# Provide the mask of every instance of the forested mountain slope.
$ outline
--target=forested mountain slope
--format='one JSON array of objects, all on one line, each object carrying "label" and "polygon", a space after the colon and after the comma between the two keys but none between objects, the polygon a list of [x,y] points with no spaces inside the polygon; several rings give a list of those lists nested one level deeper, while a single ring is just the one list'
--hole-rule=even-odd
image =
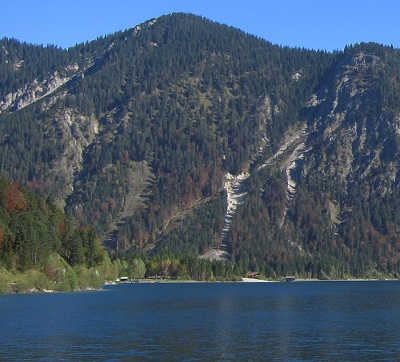
[{"label": "forested mountain slope", "polygon": [[164,253],[176,255],[202,254],[213,248],[224,249],[240,271],[259,270],[269,276],[289,274],[338,277],[383,274],[397,275],[399,271],[398,223],[400,194],[398,184],[399,75],[400,56],[398,50],[374,44],[363,44],[347,47],[343,52],[329,53],[276,46],[233,28],[187,14],[172,14],[67,50],[29,45],[10,39],[0,40],[0,173],[20,182],[45,197],[49,196],[81,225],[91,224],[101,234],[105,244],[120,250],[129,249],[147,255]]}]

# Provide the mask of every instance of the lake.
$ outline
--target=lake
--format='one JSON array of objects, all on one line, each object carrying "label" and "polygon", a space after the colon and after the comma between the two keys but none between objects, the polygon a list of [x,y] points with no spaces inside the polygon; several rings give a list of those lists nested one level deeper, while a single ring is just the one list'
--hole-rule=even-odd
[{"label": "lake", "polygon": [[69,293],[0,295],[0,361],[40,360],[45,361],[137,361],[148,360],[187,361],[264,361],[268,360],[287,361],[343,361],[400,360],[400,282],[392,281],[318,282],[268,283],[143,283],[108,286],[101,291]]}]

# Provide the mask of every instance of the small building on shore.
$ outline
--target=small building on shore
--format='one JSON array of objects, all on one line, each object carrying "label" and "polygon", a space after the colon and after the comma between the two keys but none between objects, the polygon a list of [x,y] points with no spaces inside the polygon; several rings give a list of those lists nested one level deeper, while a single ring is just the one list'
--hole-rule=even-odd
[{"label": "small building on shore", "polygon": [[252,278],[257,279],[260,275],[260,273],[258,272],[250,272],[250,270],[247,274],[247,278]]}]

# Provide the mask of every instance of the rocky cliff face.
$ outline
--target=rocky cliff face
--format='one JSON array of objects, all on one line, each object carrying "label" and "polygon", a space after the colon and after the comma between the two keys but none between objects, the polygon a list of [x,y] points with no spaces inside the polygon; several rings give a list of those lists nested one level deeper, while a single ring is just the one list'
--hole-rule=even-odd
[{"label": "rocky cliff face", "polygon": [[68,81],[71,79],[65,76],[61,76],[56,72],[48,79],[43,80],[45,81],[40,81],[36,79],[31,83],[24,85],[23,88],[17,90],[16,92],[10,93],[3,98],[0,102],[0,113],[6,111],[16,111],[25,107],[35,102],[52,93],[58,89]]},{"label": "rocky cliff face", "polygon": [[327,83],[321,86],[307,105],[308,125],[310,130],[307,145],[311,146],[311,150],[307,154],[307,168],[316,170],[325,177],[342,184],[347,193],[351,193],[351,189],[364,185],[366,194],[375,193],[383,194],[390,191],[397,177],[398,171],[397,152],[398,134],[397,130],[398,118],[395,113],[389,112],[382,103],[381,96],[375,87],[381,68],[385,67],[380,58],[374,55],[360,52],[354,55],[347,56],[335,66]]}]

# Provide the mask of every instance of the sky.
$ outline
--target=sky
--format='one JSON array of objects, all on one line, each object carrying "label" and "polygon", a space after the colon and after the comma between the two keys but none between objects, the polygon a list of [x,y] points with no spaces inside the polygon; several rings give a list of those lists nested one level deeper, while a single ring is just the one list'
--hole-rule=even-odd
[{"label": "sky", "polygon": [[67,48],[79,43],[93,40],[100,36],[131,28],[150,19],[174,12],[183,12],[195,14],[220,23],[232,26],[279,45],[329,51],[343,50],[346,45],[371,41],[400,48],[400,0],[226,0],[9,0],[5,0],[1,6],[0,38],[7,37],[34,44],[53,45],[63,48]]}]

